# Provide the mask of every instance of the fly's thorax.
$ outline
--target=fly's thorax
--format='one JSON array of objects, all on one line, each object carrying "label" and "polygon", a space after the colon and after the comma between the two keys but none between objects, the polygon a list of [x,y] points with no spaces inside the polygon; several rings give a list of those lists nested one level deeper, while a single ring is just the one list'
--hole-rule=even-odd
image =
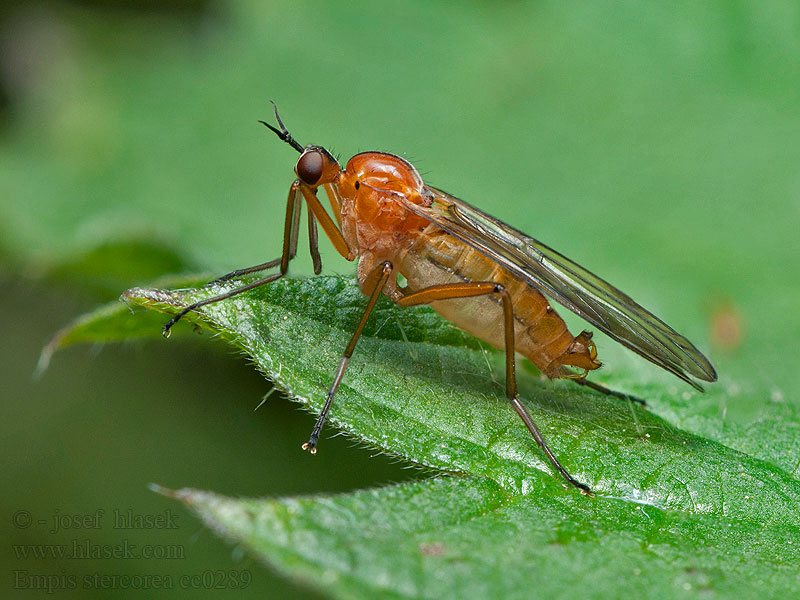
[{"label": "fly's thorax", "polygon": [[416,237],[430,222],[410,212],[407,207],[408,203],[429,206],[431,200],[419,174],[411,164],[398,156],[376,152],[369,152],[356,155],[350,159],[345,169],[340,172],[337,181],[337,186],[342,198],[342,222],[343,234],[349,243],[360,249],[374,251],[380,254],[393,253],[406,246],[409,237]]}]

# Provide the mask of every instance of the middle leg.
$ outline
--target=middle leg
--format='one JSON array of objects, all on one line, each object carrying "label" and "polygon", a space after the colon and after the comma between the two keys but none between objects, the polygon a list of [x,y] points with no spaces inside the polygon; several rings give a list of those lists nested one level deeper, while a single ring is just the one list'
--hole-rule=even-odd
[{"label": "middle leg", "polygon": [[393,270],[392,263],[385,261],[376,266],[368,275],[363,286],[365,292],[369,289],[369,301],[360,321],[349,343],[344,351],[333,382],[329,390],[324,404],[308,442],[302,445],[303,449],[315,454],[318,441],[323,426],[331,407],[333,398],[342,380],[349,361],[369,317]]}]

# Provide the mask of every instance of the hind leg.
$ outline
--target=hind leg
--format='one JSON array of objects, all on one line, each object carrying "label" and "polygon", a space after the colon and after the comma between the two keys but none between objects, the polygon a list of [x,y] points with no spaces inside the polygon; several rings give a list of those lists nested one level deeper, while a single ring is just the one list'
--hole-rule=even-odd
[{"label": "hind leg", "polygon": [[634,402],[646,407],[647,406],[646,401],[632,395],[612,390],[604,386],[587,380],[584,376],[577,378],[571,378],[572,381],[579,385],[584,386],[610,396]]},{"label": "hind leg", "polygon": [[567,482],[586,494],[594,495],[589,487],[575,479],[561,464],[546,442],[535,422],[519,398],[517,392],[515,369],[515,343],[514,314],[511,296],[503,285],[489,281],[435,285],[406,295],[395,302],[402,306],[412,306],[450,299],[476,297],[490,294],[500,298],[503,308],[506,360],[506,394],[513,407],[528,429],[535,441],[541,448],[554,468],[562,475]]}]

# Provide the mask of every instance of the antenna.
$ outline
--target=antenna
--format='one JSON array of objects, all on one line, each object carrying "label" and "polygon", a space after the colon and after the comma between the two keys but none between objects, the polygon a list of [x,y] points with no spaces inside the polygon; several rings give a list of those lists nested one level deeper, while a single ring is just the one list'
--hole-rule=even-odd
[{"label": "antenna", "polygon": [[272,131],[283,141],[291,145],[295,149],[302,154],[304,152],[304,148],[291,136],[279,116],[277,106],[274,101],[269,101],[273,104],[275,117],[280,129],[281,130],[276,129],[276,128],[264,121],[258,121],[261,123]]}]

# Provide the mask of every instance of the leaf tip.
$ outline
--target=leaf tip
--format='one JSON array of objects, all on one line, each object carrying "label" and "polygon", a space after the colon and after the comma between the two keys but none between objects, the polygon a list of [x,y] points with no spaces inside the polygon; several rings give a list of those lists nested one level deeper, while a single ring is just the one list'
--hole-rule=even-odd
[{"label": "leaf tip", "polygon": [[119,300],[129,305],[147,305],[155,303],[166,304],[176,304],[175,295],[172,291],[154,288],[147,288],[135,287],[122,292]]},{"label": "leaf tip", "polygon": [[73,324],[58,331],[42,349],[36,366],[31,377],[36,381],[40,380],[48,368],[53,354],[62,346],[62,342],[67,333],[73,329]]},{"label": "leaf tip", "polygon": [[49,366],[51,358],[58,345],[58,336],[56,336],[42,349],[36,366],[31,377],[36,381],[40,380],[43,375]]},{"label": "leaf tip", "polygon": [[175,490],[151,482],[147,486],[150,490],[163,496],[172,498],[177,499],[181,499],[180,490]]},{"label": "leaf tip", "polygon": [[173,489],[151,482],[147,486],[150,490],[165,497],[180,501],[187,505],[192,506],[202,503],[205,498],[214,497],[214,494],[189,488]]}]

